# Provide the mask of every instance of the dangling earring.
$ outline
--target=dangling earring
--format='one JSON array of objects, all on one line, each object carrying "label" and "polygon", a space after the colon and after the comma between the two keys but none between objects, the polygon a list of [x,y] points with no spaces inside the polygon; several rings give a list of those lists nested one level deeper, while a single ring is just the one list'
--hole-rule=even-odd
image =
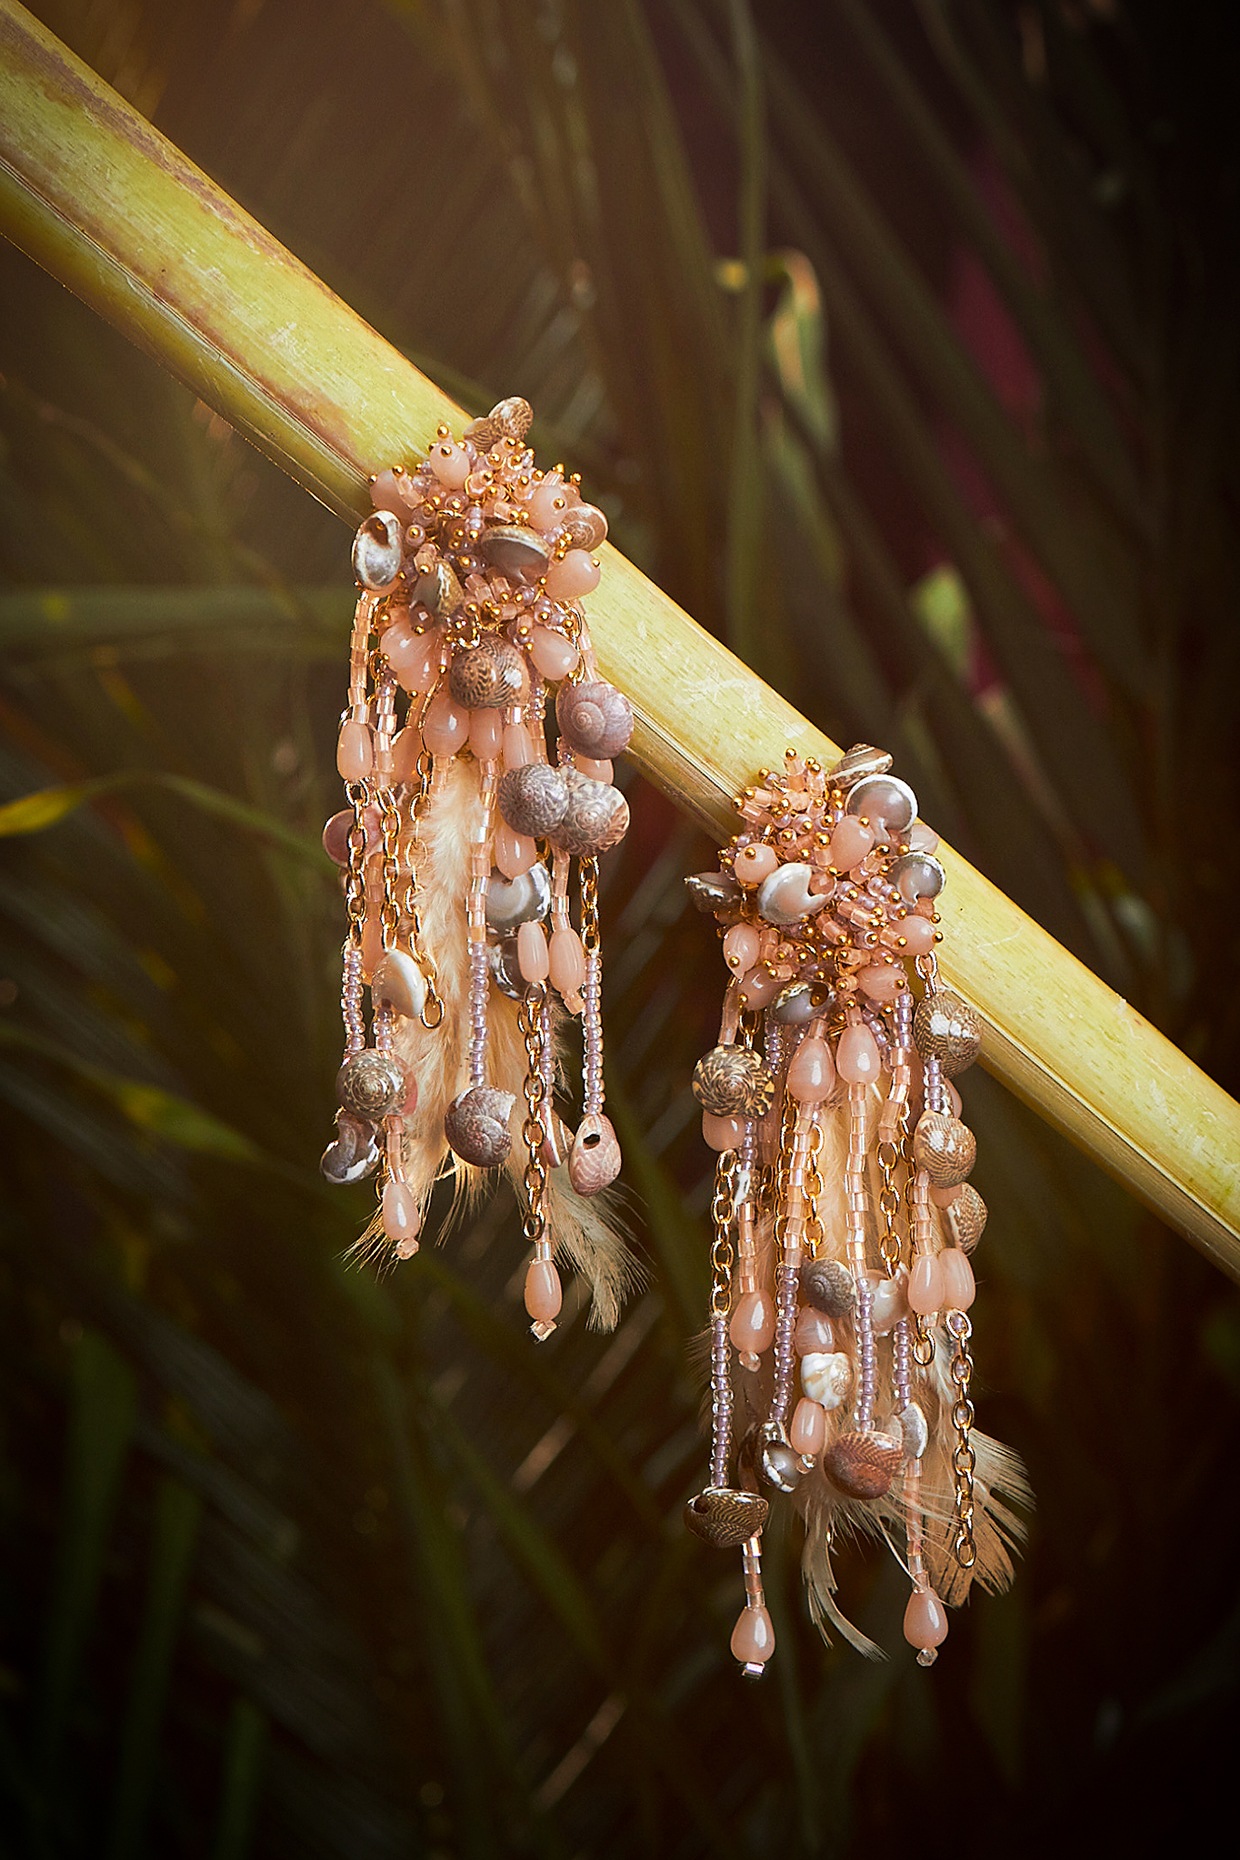
[{"label": "dangling earring", "polygon": [[[621,1153],[604,1106],[597,856],[620,842],[628,823],[628,805],[612,781],[612,759],[628,745],[633,713],[623,694],[598,677],[581,600],[597,585],[606,521],[562,468],[539,470],[525,440],[533,416],[527,402],[513,397],[471,424],[459,442],[442,426],[423,463],[381,471],[371,482],[375,511],[357,530],[352,559],[359,592],[351,644],[349,702],[341,724],[337,759],[349,805],[325,829],[325,846],[343,869],[347,919],[341,998],[345,1035],[335,1135],[321,1162],[328,1180],[347,1183],[379,1170],[380,1206],[361,1244],[385,1257],[409,1258],[417,1249],[433,1182],[446,1171],[467,1191],[484,1171],[506,1167],[523,1202],[530,1252],[524,1298],[536,1338],[553,1332],[563,1296],[554,1255],[563,1250],[592,1282],[596,1320],[613,1324],[630,1267],[599,1195],[618,1175]],[[572,1139],[556,1108],[560,1023],[582,1020],[582,1119]],[[548,687],[556,685],[557,760],[547,754]]]},{"label": "dangling earring", "polygon": [[713,871],[686,881],[696,905],[717,918],[729,971],[718,1045],[698,1063],[693,1080],[706,1142],[717,1154],[709,1337],[712,1438],[709,1486],[686,1506],[686,1524],[709,1543],[743,1548],[745,1602],[730,1644],[746,1675],[760,1675],[775,1646],[761,1579],[761,1535],[774,1494],[789,1494],[805,1522],[803,1569],[814,1619],[872,1655],[878,1651],[838,1610],[831,1560],[832,1536],[845,1525],[885,1538],[912,1582],[903,1629],[921,1664],[931,1665],[949,1627],[944,1604],[963,1601],[972,1581],[1005,1587],[1022,1525],[1009,1505],[1029,1499],[1020,1462],[973,1427],[970,1307],[976,1290],[969,1257],[987,1220],[984,1202],[968,1181],[976,1150],[952,1079],[978,1056],[981,1029],[970,1008],[939,983],[935,900],[946,878],[910,787],[890,774],[891,756],[860,744],[828,771],[788,750],[782,772],[763,771],[737,803],[743,824]]}]

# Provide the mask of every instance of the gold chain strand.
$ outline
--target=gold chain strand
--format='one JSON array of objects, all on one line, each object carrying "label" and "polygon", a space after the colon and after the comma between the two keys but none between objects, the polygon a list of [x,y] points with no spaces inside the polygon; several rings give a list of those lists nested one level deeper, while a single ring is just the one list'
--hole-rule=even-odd
[{"label": "gold chain strand", "polygon": [[381,910],[382,945],[385,951],[395,949],[399,922],[398,883],[398,865],[397,854],[400,830],[400,818],[393,789],[387,785],[376,794],[376,801],[381,810],[383,899]]},{"label": "gold chain strand", "polygon": [[733,1223],[735,1215],[735,1192],[739,1173],[738,1154],[735,1150],[721,1152],[717,1163],[712,1208],[713,1237],[711,1251],[712,1282],[710,1308],[711,1317],[726,1319],[730,1314],[732,1298],[732,1281],[735,1262],[735,1248],[733,1238]]},{"label": "gold chain strand", "polygon": [[956,1530],[953,1547],[957,1563],[964,1570],[972,1569],[976,1561],[974,1533],[974,1476],[976,1461],[970,1438],[975,1412],[969,1393],[973,1366],[968,1344],[973,1330],[967,1312],[949,1311],[944,1322],[954,1345],[949,1371],[955,1394],[950,1416],[956,1435],[956,1444],[952,1454],[952,1466],[955,1484],[954,1503]]},{"label": "gold chain strand", "polygon": [[519,1025],[525,1044],[527,1063],[523,1087],[526,1111],[521,1132],[528,1156],[523,1177],[527,1207],[523,1222],[523,1233],[538,1258],[550,1258],[543,1204],[548,1172],[542,1154],[544,1134],[542,1119],[545,1089],[541,1066],[541,1007],[546,994],[545,984],[538,982],[528,986],[522,999],[519,1014]]},{"label": "gold chain strand", "polygon": [[598,860],[594,856],[579,860],[581,911],[581,940],[587,955],[598,952],[601,946],[598,906]]},{"label": "gold chain strand", "polygon": [[366,844],[364,812],[370,798],[366,782],[355,782],[348,786],[346,793],[353,810],[353,821],[349,830],[347,845],[348,856],[345,897],[349,940],[359,947],[366,916],[364,867]]},{"label": "gold chain strand", "polygon": [[[880,1234],[880,1249],[884,1267],[889,1277],[894,1277],[901,1260],[902,1246],[896,1220],[902,1205],[902,1196],[897,1185],[897,1169],[902,1160],[902,1144],[898,1141],[883,1140],[877,1145],[877,1159],[882,1184],[878,1200],[879,1211],[882,1218],[882,1230]],[[903,1137],[903,1123],[899,1133]]]},{"label": "gold chain strand", "polygon": [[805,1217],[803,1238],[806,1252],[815,1258],[826,1235],[818,1209],[820,1198],[826,1190],[820,1166],[824,1137],[821,1123],[816,1118],[810,1127],[808,1154],[804,1187]]}]

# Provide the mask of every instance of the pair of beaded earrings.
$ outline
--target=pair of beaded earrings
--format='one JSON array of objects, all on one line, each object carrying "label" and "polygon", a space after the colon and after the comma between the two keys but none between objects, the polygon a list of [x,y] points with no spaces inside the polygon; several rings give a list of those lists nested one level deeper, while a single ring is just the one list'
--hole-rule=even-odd
[{"label": "pair of beaded earrings", "polygon": [[[687,880],[695,902],[717,918],[730,973],[719,1040],[693,1074],[707,1142],[717,1153],[709,1340],[712,1438],[709,1486],[685,1510],[689,1527],[713,1545],[743,1547],[746,1600],[731,1645],[746,1674],[761,1673],[775,1643],[761,1585],[761,1537],[774,1493],[790,1494],[806,1520],[804,1571],[817,1624],[877,1653],[836,1607],[830,1547],[842,1527],[885,1536],[912,1579],[904,1631],[926,1665],[947,1633],[944,1603],[962,1600],[974,1575],[993,1587],[1009,1580],[1023,1478],[1011,1454],[973,1429],[969,1254],[985,1223],[985,1206],[967,1181],[975,1149],[951,1078],[977,1055],[980,1033],[968,1007],[938,984],[934,900],[945,878],[909,787],[890,775],[890,756],[858,746],[829,772],[794,755],[738,800],[743,825],[714,872]],[[603,1094],[598,856],[623,838],[629,815],[611,768],[633,730],[628,699],[598,676],[581,601],[597,585],[606,521],[563,470],[539,471],[526,442],[532,410],[510,398],[455,439],[442,426],[423,464],[380,471],[352,556],[359,591],[337,760],[349,805],[326,826],[325,847],[342,869],[347,918],[341,999],[345,1034],[335,1135],[321,1161],[327,1179],[345,1184],[379,1172],[379,1207],[360,1244],[378,1257],[410,1257],[441,1174],[469,1194],[489,1169],[506,1168],[524,1207],[526,1307],[537,1339],[553,1331],[563,1301],[555,1254],[566,1254],[591,1282],[597,1321],[614,1324],[630,1269],[604,1194],[621,1165]],[[556,1107],[563,1029],[575,1017],[582,1022],[582,1118],[571,1136]],[[554,761],[547,743],[548,687],[556,684]],[[915,1009],[910,969],[925,987]]]}]

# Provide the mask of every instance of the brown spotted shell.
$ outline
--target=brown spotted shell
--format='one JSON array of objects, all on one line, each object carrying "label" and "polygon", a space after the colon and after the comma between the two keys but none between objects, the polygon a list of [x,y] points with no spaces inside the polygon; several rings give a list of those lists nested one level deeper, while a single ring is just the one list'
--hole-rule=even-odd
[{"label": "brown spotted shell", "polygon": [[561,684],[556,703],[556,717],[561,733],[573,749],[593,759],[610,759],[625,750],[632,735],[633,715],[629,700],[616,688],[602,679]]},{"label": "brown spotted shell", "polygon": [[717,1548],[737,1547],[762,1530],[769,1514],[769,1502],[757,1493],[726,1487],[708,1487],[688,1502],[683,1515],[686,1526],[696,1535]]},{"label": "brown spotted shell", "polygon": [[986,1225],[988,1211],[982,1196],[972,1184],[967,1181],[960,1186],[959,1192],[949,1205],[941,1211],[943,1220],[953,1243],[968,1254],[975,1248]]},{"label": "brown spotted shell", "polygon": [[801,1265],[799,1273],[800,1294],[804,1303],[832,1318],[839,1319],[849,1316],[856,1305],[856,1284],[851,1271],[843,1262],[829,1259],[808,1259]]},{"label": "brown spotted shell", "polygon": [[629,806],[620,791],[611,785],[586,776],[576,769],[566,767],[562,772],[568,787],[568,804],[563,820],[549,836],[554,844],[565,852],[580,857],[592,857],[616,845],[623,837],[629,823]]},{"label": "brown spotted shell", "polygon": [[418,575],[413,588],[413,599],[425,606],[432,615],[441,619],[449,616],[464,601],[464,592],[455,570],[446,561],[440,561]]},{"label": "brown spotted shell", "polygon": [[500,781],[497,797],[498,809],[503,819],[515,832],[535,838],[543,838],[554,832],[564,819],[569,803],[569,788],[562,769],[539,762],[531,762],[507,771]]},{"label": "brown spotted shell", "polygon": [[976,1141],[973,1134],[961,1120],[943,1113],[925,1112],[919,1119],[913,1134],[913,1154],[915,1166],[926,1171],[931,1183],[937,1187],[950,1187],[964,1182],[974,1166],[976,1155]]},{"label": "brown spotted shell", "polygon": [[720,1045],[712,1049],[696,1065],[692,1080],[692,1091],[699,1104],[712,1115],[756,1118],[765,1115],[774,1097],[774,1079],[757,1052],[741,1046]]},{"label": "brown spotted shell", "polygon": [[462,1093],[450,1106],[444,1118],[445,1135],[452,1150],[464,1161],[483,1168],[497,1167],[504,1162],[511,1148],[510,1120],[515,1100],[514,1094],[492,1087],[475,1086]]},{"label": "brown spotted shell", "polygon": [[883,1496],[902,1467],[904,1454],[901,1443],[874,1431],[850,1430],[839,1435],[825,1451],[822,1464],[830,1480],[847,1495],[861,1499],[875,1499]]},{"label": "brown spotted shell", "polygon": [[596,549],[602,544],[608,533],[607,521],[602,511],[589,503],[580,503],[569,509],[563,519],[561,526],[571,545],[589,551]]},{"label": "brown spotted shell", "polygon": [[525,681],[525,667],[521,653],[508,640],[497,634],[485,634],[476,646],[457,654],[452,661],[448,677],[451,695],[467,709],[500,708],[513,704],[520,697]]},{"label": "brown spotted shell", "polygon": [[516,524],[496,524],[487,529],[479,539],[477,546],[479,552],[491,567],[507,577],[517,580],[537,580],[546,572],[551,560],[551,551],[543,537],[532,527]]},{"label": "brown spotted shell", "polygon": [[937,1057],[945,1074],[952,1076],[964,1070],[977,1059],[981,1045],[981,1025],[972,1008],[951,990],[941,990],[921,998],[914,1017],[914,1037],[922,1058]]},{"label": "brown spotted shell", "polygon": [[337,1076],[337,1090],[339,1103],[345,1111],[362,1120],[374,1122],[399,1110],[408,1092],[409,1082],[404,1066],[392,1055],[365,1048],[346,1059]]},{"label": "brown spotted shell", "polygon": [[573,1139],[568,1158],[568,1171],[571,1184],[578,1194],[588,1196],[599,1192],[616,1179],[621,1167],[621,1152],[613,1126],[606,1116],[591,1113],[584,1118]]}]

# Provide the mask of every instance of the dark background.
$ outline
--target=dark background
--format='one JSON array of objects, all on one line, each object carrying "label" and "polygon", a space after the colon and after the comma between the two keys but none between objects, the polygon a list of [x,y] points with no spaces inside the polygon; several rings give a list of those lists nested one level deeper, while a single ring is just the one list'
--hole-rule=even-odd
[{"label": "dark background", "polygon": [[[0,1356],[0,1853],[270,1856],[1013,1853],[1180,1844],[1229,1807],[1240,1631],[1234,1568],[1240,1305],[1229,1283],[980,1073],[965,1081],[990,1219],[976,1310],[979,1419],[1026,1458],[1038,1503],[1013,1591],[970,1602],[929,1674],[900,1641],[900,1573],[873,1551],[843,1557],[844,1604],[892,1653],[882,1666],[820,1643],[806,1619],[790,1534],[774,1532],[769,1572],[780,1654],[760,1688],[741,1685],[726,1650],[739,1579],[679,1527],[705,1462],[688,1344],[704,1314],[706,1163],[686,1082],[717,1013],[723,971],[678,882],[710,849],[634,776],[634,830],[606,876],[608,1071],[647,1284],[612,1339],[570,1322],[534,1352],[519,1314],[520,1234],[505,1200],[382,1282],[343,1260],[369,1197],[323,1191],[314,1166],[332,1115],[340,898],[314,841],[337,796],[331,756],[351,602],[346,532],[177,385],[6,246],[0,367],[0,776],[4,798],[104,774],[127,778],[0,854],[0,1092],[6,1104]],[[1236,97],[1221,8],[1102,1],[727,5],[706,0],[330,5],[318,0],[84,1],[35,11],[376,326],[473,410],[513,391],[534,401],[540,456],[579,468],[623,549],[836,737],[888,745],[944,835],[1231,1090],[1236,1090]]]}]

